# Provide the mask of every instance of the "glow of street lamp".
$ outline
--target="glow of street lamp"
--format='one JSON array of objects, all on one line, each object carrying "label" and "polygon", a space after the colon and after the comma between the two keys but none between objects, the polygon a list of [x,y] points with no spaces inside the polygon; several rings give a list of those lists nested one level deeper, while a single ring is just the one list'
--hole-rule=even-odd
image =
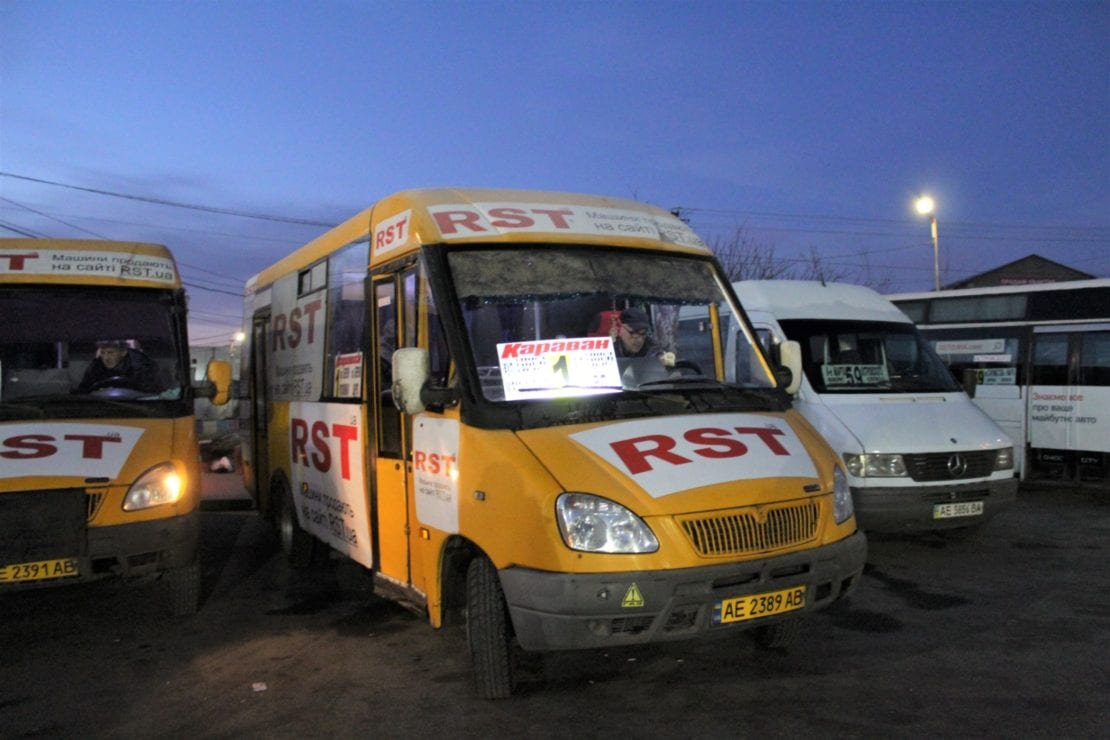
[{"label": "glow of street lamp", "polygon": [[916,200],[915,207],[918,213],[922,215],[929,215],[933,213],[935,209],[935,202],[930,196],[922,196]]}]

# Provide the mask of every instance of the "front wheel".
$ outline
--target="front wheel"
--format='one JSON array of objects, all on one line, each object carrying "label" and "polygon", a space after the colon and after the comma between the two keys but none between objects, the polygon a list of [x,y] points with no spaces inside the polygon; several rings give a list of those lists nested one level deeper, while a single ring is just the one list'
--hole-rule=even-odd
[{"label": "front wheel", "polygon": [[512,641],[511,626],[506,604],[497,572],[490,560],[483,556],[477,556],[469,565],[467,574],[466,623],[467,638],[477,691],[482,698],[491,699],[506,698],[510,696],[513,688]]},{"label": "front wheel", "polygon": [[294,568],[306,568],[311,564],[314,550],[314,538],[299,526],[295,502],[291,493],[286,486],[279,483],[275,485],[275,492],[279,498],[277,522],[278,534],[282,550],[289,564]]}]

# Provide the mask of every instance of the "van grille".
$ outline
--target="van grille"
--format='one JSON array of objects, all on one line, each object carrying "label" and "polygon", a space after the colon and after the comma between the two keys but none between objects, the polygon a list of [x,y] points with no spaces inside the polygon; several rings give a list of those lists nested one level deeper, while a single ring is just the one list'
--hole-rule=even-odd
[{"label": "van grille", "polygon": [[987,450],[985,451],[964,451],[953,453],[905,454],[904,459],[908,471],[912,479],[917,482],[948,481],[955,479],[970,479],[987,477],[992,473],[997,456],[997,450]]},{"label": "van grille", "polygon": [[106,494],[102,491],[88,491],[86,496],[87,504],[87,520],[91,522],[95,516],[103,501]]},{"label": "van grille", "polygon": [[703,516],[678,518],[679,523],[699,554],[708,557],[719,557],[771,551],[790,547],[812,540],[816,535],[819,516],[819,506],[816,500],[767,508],[745,508]]}]

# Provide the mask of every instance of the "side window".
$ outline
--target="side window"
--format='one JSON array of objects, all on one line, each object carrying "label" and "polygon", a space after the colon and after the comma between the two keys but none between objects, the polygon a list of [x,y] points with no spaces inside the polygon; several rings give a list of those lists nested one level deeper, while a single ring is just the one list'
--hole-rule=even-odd
[{"label": "side window", "polygon": [[1110,331],[1084,333],[1081,338],[1080,353],[1079,385],[1110,386]]},{"label": "side window", "polygon": [[327,349],[324,385],[326,396],[348,399],[361,399],[365,360],[364,347],[367,314],[365,290],[368,253],[368,240],[350,244],[332,255],[327,262],[330,279],[327,304],[329,309],[326,328]]},{"label": "side window", "polygon": [[399,457],[401,453],[401,422],[400,413],[395,407],[392,400],[392,355],[397,346],[397,322],[396,289],[393,275],[374,282],[373,286],[375,306],[375,332],[379,359],[373,364],[377,378],[375,389],[377,396],[377,434],[379,454],[391,457]]},{"label": "side window", "polygon": [[1069,346],[1068,335],[1064,334],[1041,334],[1035,336],[1033,352],[1032,374],[1031,383],[1037,385],[1066,385],[1068,381],[1068,350]]}]

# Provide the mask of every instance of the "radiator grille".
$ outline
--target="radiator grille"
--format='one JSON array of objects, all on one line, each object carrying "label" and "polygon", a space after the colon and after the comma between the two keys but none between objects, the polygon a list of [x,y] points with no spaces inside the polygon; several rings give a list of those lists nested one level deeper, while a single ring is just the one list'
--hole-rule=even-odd
[{"label": "radiator grille", "polygon": [[747,508],[718,513],[708,516],[678,518],[680,525],[699,554],[708,557],[719,557],[771,551],[790,547],[815,539],[819,515],[819,504],[815,501],[798,503],[761,509]]},{"label": "radiator grille", "polygon": [[945,481],[988,477],[992,473],[998,453],[995,449],[984,451],[970,451],[954,453],[906,454],[904,460],[911,478],[916,482]]}]

